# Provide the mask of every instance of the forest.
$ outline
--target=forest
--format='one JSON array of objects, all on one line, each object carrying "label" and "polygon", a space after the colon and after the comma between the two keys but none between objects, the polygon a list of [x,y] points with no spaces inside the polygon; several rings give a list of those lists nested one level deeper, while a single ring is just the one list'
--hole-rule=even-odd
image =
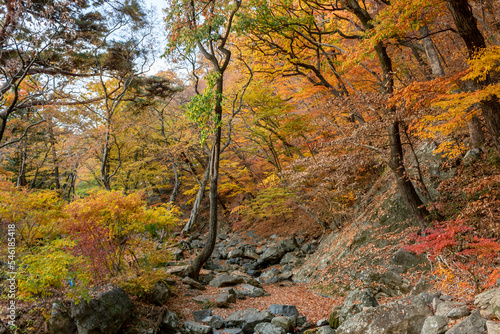
[{"label": "forest", "polygon": [[[0,4],[0,250],[2,283],[7,286],[8,272],[16,272],[16,301],[29,303],[59,296],[84,299],[92,287],[113,283],[140,297],[167,273],[163,265],[173,257],[164,246],[194,232],[208,232],[206,244],[191,261],[185,275],[196,280],[215,248],[217,232],[259,229],[269,234],[299,226],[315,238],[343,230],[360,212],[361,203],[374,194],[369,191],[380,178],[390,175],[397,193],[410,213],[406,220],[417,230],[409,249],[417,253],[426,252],[435,263],[459,263],[452,274],[465,273],[477,293],[499,280],[500,190],[500,2],[491,0],[168,0],[161,17],[139,0],[3,0]],[[420,147],[434,144],[433,154],[443,158],[452,176],[439,181],[432,167],[416,157]],[[153,74],[161,57],[166,67]],[[1,299],[10,300],[8,289],[2,290]]]}]

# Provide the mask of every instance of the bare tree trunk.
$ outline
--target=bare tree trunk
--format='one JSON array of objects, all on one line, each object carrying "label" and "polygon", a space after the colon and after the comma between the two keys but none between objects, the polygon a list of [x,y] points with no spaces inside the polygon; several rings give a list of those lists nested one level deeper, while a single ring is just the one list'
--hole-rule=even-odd
[{"label": "bare tree trunk", "polygon": [[484,135],[479,117],[475,116],[473,116],[471,120],[468,123],[469,132],[470,136],[470,143],[471,147],[476,148],[480,148],[483,146],[484,142]]},{"label": "bare tree trunk", "polygon": [[416,218],[422,229],[426,224],[429,213],[424,204],[418,195],[413,185],[405,168],[404,164],[399,122],[394,120],[388,129],[390,141],[391,153],[391,158],[388,164],[395,174],[397,181],[399,192],[408,208]]},{"label": "bare tree trunk", "polygon": [[27,154],[28,140],[26,137],[21,147],[20,154],[20,167],[18,176],[16,184],[17,187],[25,186],[27,185],[26,176],[25,174]]},{"label": "bare tree trunk", "polygon": [[171,205],[173,205],[178,194],[180,188],[182,177],[183,176],[179,176],[178,168],[177,167],[177,163],[173,162],[172,167],[174,174],[174,187],[171,194],[170,199],[169,201]]},{"label": "bare tree trunk", "polygon": [[60,183],[60,179],[59,168],[57,159],[56,144],[55,136],[54,136],[52,120],[50,120],[48,127],[49,138],[51,146],[52,157],[52,161],[54,170],[54,178],[56,189],[60,189],[61,188]]},{"label": "bare tree trunk", "polygon": [[439,58],[439,55],[437,51],[434,43],[429,35],[429,30],[427,25],[423,25],[425,26],[420,27],[419,31],[428,61],[431,68],[432,74],[436,77],[445,75],[444,69]]},{"label": "bare tree trunk", "polygon": [[199,186],[199,189],[194,203],[193,204],[193,208],[192,208],[189,220],[184,227],[182,231],[183,234],[190,233],[193,227],[197,220],[199,213],[199,209],[205,193],[205,189],[209,178],[209,174],[210,170],[208,166],[207,166],[202,180]]}]

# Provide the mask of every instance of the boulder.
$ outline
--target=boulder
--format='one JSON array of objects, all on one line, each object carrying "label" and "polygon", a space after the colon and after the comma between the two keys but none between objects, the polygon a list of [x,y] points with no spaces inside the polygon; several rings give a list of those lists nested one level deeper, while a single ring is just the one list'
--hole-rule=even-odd
[{"label": "boulder", "polygon": [[256,287],[252,285],[248,284],[243,284],[238,286],[239,291],[245,296],[252,297],[259,297],[269,295],[264,289]]},{"label": "boulder", "polygon": [[326,325],[318,328],[315,333],[318,334],[335,334],[335,330],[329,326],[327,325]]},{"label": "boulder", "polygon": [[410,252],[408,252],[402,249],[397,250],[392,256],[390,260],[392,264],[401,267],[404,273],[405,272],[417,266],[426,262],[425,256],[418,256]]},{"label": "boulder", "polygon": [[250,259],[257,260],[258,260],[260,256],[253,250],[248,248],[245,248],[243,255],[243,257]]},{"label": "boulder", "polygon": [[190,287],[198,290],[206,290],[205,286],[197,281],[187,276],[182,279],[182,282]]},{"label": "boulder", "polygon": [[487,319],[500,319],[500,288],[492,289],[482,293],[476,296],[474,303],[479,310],[482,316]]},{"label": "boulder", "polygon": [[216,329],[220,329],[224,327],[224,321],[220,316],[214,315],[215,316],[210,316],[203,319],[203,323],[204,323]]},{"label": "boulder", "polygon": [[424,322],[426,318],[432,315],[432,310],[419,298],[414,296],[410,296],[391,303],[375,307],[368,308],[353,316],[348,317],[337,329],[336,334],[394,334],[398,333],[405,334],[420,334]]},{"label": "boulder", "polygon": [[260,256],[258,260],[259,263],[264,265],[273,264],[279,263],[281,259],[285,252],[283,248],[278,245],[276,245],[266,249]]},{"label": "boulder", "polygon": [[471,313],[470,312],[465,304],[466,303],[452,302],[443,302],[438,304],[436,308],[435,315],[440,316],[447,316],[445,317],[456,319],[464,317],[469,315]]},{"label": "boulder", "polygon": [[197,323],[198,322],[189,321],[185,321],[187,322],[184,322],[181,330],[183,333],[190,334],[208,334],[212,333],[212,328],[209,326]]},{"label": "boulder", "polygon": [[315,244],[312,242],[310,242],[303,245],[302,245],[300,249],[301,249],[303,253],[307,254],[311,254],[315,252],[316,248]]},{"label": "boulder", "polygon": [[371,290],[367,289],[364,290],[356,289],[350,292],[346,298],[343,305],[340,307],[334,307],[331,312],[328,321],[331,327],[335,329],[339,327],[348,317],[356,314],[360,312],[367,307],[375,307],[379,305]]},{"label": "boulder", "polygon": [[241,328],[223,328],[225,329],[216,330],[212,333],[217,334],[243,334],[243,332]]},{"label": "boulder", "polygon": [[234,294],[226,293],[221,293],[223,294],[218,294],[216,297],[216,303],[218,307],[225,307],[229,305],[231,303],[235,303],[236,301],[236,297]]},{"label": "boulder", "polygon": [[150,294],[150,298],[152,303],[156,305],[161,306],[166,304],[171,295],[171,291],[169,286],[168,285],[164,280],[157,281],[153,289]]},{"label": "boulder", "polygon": [[446,332],[446,334],[484,334],[486,330],[486,319],[482,318],[479,312],[475,311],[469,316]]},{"label": "boulder", "polygon": [[291,305],[290,305],[271,304],[268,311],[275,315],[286,316],[286,317],[295,316],[299,317],[299,313],[296,307],[297,306]]},{"label": "boulder", "polygon": [[69,310],[59,301],[55,301],[52,306],[51,316],[49,320],[49,325],[50,333],[55,334],[71,334],[77,332],[77,327],[73,319],[71,318]]},{"label": "boulder", "polygon": [[235,312],[229,316],[226,320],[226,327],[237,327],[242,328],[243,332],[246,334],[254,333],[252,332],[257,324],[265,322],[270,322],[274,316],[270,312],[266,311],[260,311],[254,308],[250,308],[244,310]]},{"label": "boulder", "polygon": [[227,275],[228,274],[222,274],[217,276],[211,281],[210,281],[209,285],[215,287],[221,287],[237,285],[243,283],[244,281],[243,277]]},{"label": "boulder", "polygon": [[175,261],[179,261],[183,259],[184,258],[183,254],[183,250],[178,247],[172,247],[174,248],[169,248],[168,251],[172,254]]},{"label": "boulder", "polygon": [[271,324],[281,327],[286,332],[284,333],[288,333],[292,332],[293,326],[292,322],[289,317],[279,316],[277,317],[276,317],[271,320]]},{"label": "boulder", "polygon": [[164,316],[160,325],[160,333],[172,333],[177,332],[181,329],[181,324],[177,316],[174,312],[170,311],[166,311],[165,315]]},{"label": "boulder", "polygon": [[287,253],[281,258],[280,263],[281,264],[287,264],[291,263],[292,264],[297,262],[297,257],[292,253]]},{"label": "boulder", "polygon": [[464,157],[463,158],[463,162],[465,166],[468,166],[473,164],[481,158],[481,149],[477,148],[473,148],[473,149],[467,151]]},{"label": "boulder", "polygon": [[441,334],[446,332],[448,328],[448,324],[449,320],[447,317],[443,316],[432,316],[425,319],[425,320],[420,334]]},{"label": "boulder", "polygon": [[299,246],[295,236],[292,236],[287,239],[283,240],[280,243],[279,241],[280,248],[281,248],[286,252],[291,252],[299,248]]},{"label": "boulder", "polygon": [[194,319],[195,322],[203,322],[205,318],[210,317],[212,314],[212,310],[210,309],[206,309],[202,310],[197,310],[192,312]]},{"label": "boulder", "polygon": [[491,321],[487,321],[486,323],[487,333],[490,334],[500,334],[500,323],[498,322]]},{"label": "boulder", "polygon": [[271,323],[260,323],[256,325],[254,329],[254,333],[263,334],[284,334],[286,333],[284,329],[282,327],[275,325]]},{"label": "boulder", "polygon": [[89,301],[72,302],[71,309],[72,317],[75,321],[79,334],[113,334],[117,333],[124,322],[128,319],[131,314],[133,306],[127,294],[120,287],[112,287],[106,291],[100,293],[94,298]]},{"label": "boulder", "polygon": [[271,268],[273,269],[268,270],[261,274],[261,275],[259,278],[263,283],[268,284],[276,283],[280,281],[281,281],[279,271],[275,268]]},{"label": "boulder", "polygon": [[244,252],[243,250],[239,248],[235,248],[235,249],[230,250],[227,256],[227,259],[240,258],[242,258],[244,256]]}]

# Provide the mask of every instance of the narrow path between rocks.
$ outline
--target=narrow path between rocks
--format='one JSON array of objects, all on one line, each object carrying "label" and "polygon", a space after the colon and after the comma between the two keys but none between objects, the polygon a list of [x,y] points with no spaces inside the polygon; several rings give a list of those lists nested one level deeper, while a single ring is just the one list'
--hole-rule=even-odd
[{"label": "narrow path between rocks", "polygon": [[[308,322],[315,323],[321,319],[328,318],[331,309],[336,305],[342,305],[343,298],[330,298],[321,296],[310,289],[309,284],[304,283],[300,283],[284,282],[286,283],[264,284],[263,288],[271,295],[252,298],[248,297],[244,300],[240,300],[226,308],[216,308],[212,309],[212,313],[220,316],[225,319],[231,314],[237,311],[249,308],[255,308],[261,310],[267,310],[271,304],[295,305],[301,315],[305,315]],[[226,288],[218,288],[206,286],[207,290],[203,291],[198,291],[188,290],[180,283],[175,285],[174,290],[176,295],[170,298],[167,305],[167,308],[174,311],[185,320],[194,320],[192,312],[204,308],[201,304],[197,303],[191,299],[197,295],[214,296],[225,291]]]}]

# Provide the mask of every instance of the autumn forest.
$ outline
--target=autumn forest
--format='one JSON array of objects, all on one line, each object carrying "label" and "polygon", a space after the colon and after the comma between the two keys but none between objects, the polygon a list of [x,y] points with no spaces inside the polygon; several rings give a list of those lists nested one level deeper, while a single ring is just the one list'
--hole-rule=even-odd
[{"label": "autumn forest", "polygon": [[[0,5],[0,214],[2,273],[17,271],[17,299],[27,302],[63,295],[72,298],[86,296],[90,286],[114,283],[141,297],[166,273],[158,268],[173,256],[161,246],[195,232],[207,232],[207,243],[190,261],[185,274],[196,281],[215,247],[218,232],[250,229],[287,234],[297,227],[315,239],[342,230],[364,210],[378,182],[394,182],[394,193],[409,212],[404,222],[414,228],[410,249],[449,262],[456,261],[477,293],[499,279],[500,221],[500,1],[488,0],[169,0],[160,17],[138,0],[3,0]],[[437,169],[450,175],[444,178],[418,155],[424,145],[445,162]]]}]

